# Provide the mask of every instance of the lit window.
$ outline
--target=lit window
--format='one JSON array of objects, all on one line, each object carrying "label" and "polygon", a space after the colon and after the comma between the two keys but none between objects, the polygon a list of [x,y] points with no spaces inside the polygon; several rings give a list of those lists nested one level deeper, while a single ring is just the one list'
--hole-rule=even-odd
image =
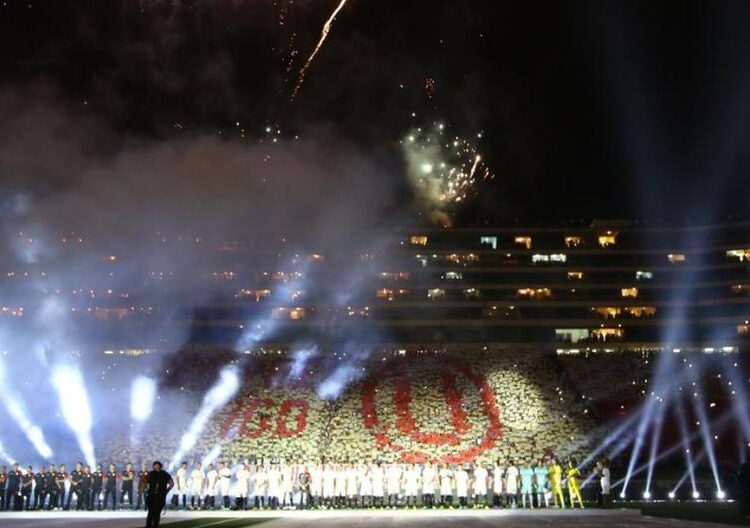
[{"label": "lit window", "polygon": [[410,276],[409,272],[381,272],[379,275],[380,279],[387,281],[391,281],[396,282],[405,281],[409,280]]},{"label": "lit window", "polygon": [[309,257],[309,261],[312,262],[316,262],[320,263],[325,261],[325,256],[321,254],[311,254]]},{"label": "lit window", "polygon": [[235,298],[241,298],[254,297],[256,302],[259,302],[261,298],[265,298],[271,295],[271,289],[267,289],[253,290],[244,288],[239,290],[235,294]]},{"label": "lit window", "polygon": [[606,231],[606,232],[598,236],[598,241],[600,246],[604,248],[611,246],[616,244],[616,238],[618,233],[614,231]]},{"label": "lit window", "polygon": [[636,271],[636,280],[649,280],[653,279],[653,273],[649,271],[642,271],[638,270],[640,271]]},{"label": "lit window", "polygon": [[479,262],[479,258],[478,255],[472,253],[466,254],[461,254],[453,253],[445,256],[445,260],[457,264],[464,265],[473,264]]},{"label": "lit window", "polygon": [[638,297],[639,293],[639,292],[638,288],[632,287],[628,288],[622,288],[621,291],[621,296],[623,297],[630,298],[634,298]]},{"label": "lit window", "polygon": [[556,329],[555,334],[557,341],[572,343],[576,343],[580,341],[584,341],[589,339],[590,335],[590,331],[587,329],[577,329],[573,328],[571,329]]},{"label": "lit window", "polygon": [[741,325],[737,325],[737,335],[740,335],[745,336],[750,335],[750,324],[739,324]]},{"label": "lit window", "polygon": [[532,263],[548,262],[565,263],[567,260],[567,256],[564,254],[553,254],[549,255],[545,254],[533,254],[532,257]]},{"label": "lit window", "polygon": [[607,341],[615,339],[619,339],[623,337],[624,333],[622,328],[600,328],[592,330],[592,335],[598,340],[603,341]]},{"label": "lit window", "polygon": [[424,235],[412,235],[409,239],[411,245],[419,245],[424,246],[426,245],[428,241],[428,237]]},{"label": "lit window", "polygon": [[570,248],[572,247],[576,247],[580,246],[583,242],[583,241],[582,237],[578,236],[567,236],[564,238],[565,244],[566,246]]},{"label": "lit window", "polygon": [[735,284],[731,285],[731,292],[735,294],[744,294],[748,293],[749,290],[750,292],[750,287],[746,284]]},{"label": "lit window", "polygon": [[584,273],[579,271],[573,271],[567,273],[567,278],[570,280],[582,280],[584,276]]},{"label": "lit window", "polygon": [[452,271],[450,272],[446,272],[443,277],[447,280],[462,280],[464,275],[460,272],[456,272]]},{"label": "lit window", "polygon": [[468,288],[463,290],[463,294],[465,299],[479,299],[481,295],[479,290],[475,288]]},{"label": "lit window", "polygon": [[440,288],[432,288],[427,290],[427,298],[430,300],[436,300],[445,297],[445,290]]},{"label": "lit window", "polygon": [[520,298],[529,299],[550,299],[552,295],[550,288],[522,288],[517,290],[517,294]]},{"label": "lit window", "polygon": [[634,318],[641,318],[645,317],[649,318],[655,316],[656,312],[656,307],[651,307],[646,306],[644,307],[627,307],[622,310],[629,315]]},{"label": "lit window", "polygon": [[595,307],[591,309],[599,315],[606,319],[614,319],[618,317],[621,313],[622,309],[618,307]]},{"label": "lit window", "polygon": [[686,258],[685,254],[680,253],[672,254],[671,253],[667,255],[667,259],[670,263],[675,264],[681,263],[685,262]]},{"label": "lit window", "polygon": [[302,307],[297,307],[289,309],[284,307],[276,307],[272,309],[271,315],[273,319],[281,319],[300,320],[306,316],[306,309]]},{"label": "lit window", "polygon": [[306,315],[306,309],[303,307],[298,307],[291,309],[289,312],[289,319],[292,320],[298,320],[303,319]]},{"label": "lit window", "polygon": [[532,245],[532,241],[531,237],[527,236],[518,236],[514,238],[514,241],[517,245],[525,247],[527,249],[531,249]]},{"label": "lit window", "polygon": [[498,240],[496,236],[484,236],[480,237],[480,245],[483,247],[490,247],[493,249],[497,249],[497,244]]},{"label": "lit window", "polygon": [[283,272],[279,271],[272,274],[272,280],[278,281],[287,282],[291,280],[300,279],[305,275],[300,272]]},{"label": "lit window", "polygon": [[392,300],[393,298],[393,293],[394,293],[392,289],[382,288],[377,290],[376,291],[376,297],[378,298]]},{"label": "lit window", "polygon": [[[0,308],[0,315],[4,316],[17,317],[23,317],[24,313],[24,308],[19,306],[20,307],[16,307],[4,306]],[[98,308],[95,310],[99,310]],[[126,310],[128,309],[123,309]]]},{"label": "lit window", "polygon": [[742,262],[743,261],[750,260],[750,249],[735,249],[726,251],[726,256],[729,258],[737,259]]}]

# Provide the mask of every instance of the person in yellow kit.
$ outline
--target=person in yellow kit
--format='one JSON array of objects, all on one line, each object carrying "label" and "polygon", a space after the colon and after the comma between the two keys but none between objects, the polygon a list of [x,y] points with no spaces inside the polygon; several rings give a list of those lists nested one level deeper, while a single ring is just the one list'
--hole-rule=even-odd
[{"label": "person in yellow kit", "polygon": [[571,508],[574,508],[574,499],[577,499],[580,507],[582,510],[584,508],[580,488],[580,482],[581,472],[577,466],[577,462],[575,458],[570,458],[568,461],[567,476],[567,481]]},{"label": "person in yellow kit", "polygon": [[555,506],[564,509],[565,507],[565,502],[562,485],[563,469],[556,459],[552,457],[552,464],[549,469],[549,476],[553,499]]}]

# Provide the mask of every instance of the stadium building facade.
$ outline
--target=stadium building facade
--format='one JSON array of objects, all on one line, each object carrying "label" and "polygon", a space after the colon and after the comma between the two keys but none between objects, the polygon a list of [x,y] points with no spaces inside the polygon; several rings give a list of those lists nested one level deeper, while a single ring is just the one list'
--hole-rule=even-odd
[{"label": "stadium building facade", "polygon": [[[554,350],[563,353],[634,350],[638,351],[685,350],[737,352],[747,348],[750,337],[750,223],[680,227],[647,227],[624,222],[594,222],[584,227],[526,227],[425,229],[404,233],[379,254],[371,253],[364,243],[361,248],[337,248],[335,252],[283,253],[282,244],[248,247],[240,242],[195,250],[220,253],[221,269],[205,269],[200,274],[214,292],[200,307],[168,316],[191,324],[188,347],[233,349],[254,321],[274,328],[259,345],[286,348],[299,340],[334,345],[354,340],[379,347],[402,349],[433,347]],[[101,335],[104,348],[132,350],[161,347],[157,336],[145,344],[142,340],[154,333],[142,331],[160,312],[159,305],[138,305],[137,297],[112,295],[88,298],[77,308],[84,318],[96,321],[89,332]],[[151,272],[152,286],[192,300],[184,281],[167,269]],[[104,270],[118,262],[104,262]]]}]

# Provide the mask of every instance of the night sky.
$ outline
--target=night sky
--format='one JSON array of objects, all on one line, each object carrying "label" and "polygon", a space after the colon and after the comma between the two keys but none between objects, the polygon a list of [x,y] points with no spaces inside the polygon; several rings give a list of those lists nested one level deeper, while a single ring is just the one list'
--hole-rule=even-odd
[{"label": "night sky", "polygon": [[749,202],[746,189],[750,133],[750,2],[618,2],[600,1],[533,2],[409,0],[350,0],[340,13],[296,100],[289,101],[300,67],[318,40],[322,24],[338,3],[333,0],[157,0],[1,1],[0,15],[0,90],[23,94],[21,105],[44,99],[98,123],[124,141],[164,141],[212,133],[232,142],[254,142],[267,126],[279,127],[287,134],[304,134],[322,127],[359,145],[380,161],[394,179],[403,171],[397,142],[414,123],[438,120],[467,135],[482,131],[481,149],[496,178],[479,184],[476,197],[454,211],[461,223],[562,221],[581,218],[720,219],[743,213]]}]

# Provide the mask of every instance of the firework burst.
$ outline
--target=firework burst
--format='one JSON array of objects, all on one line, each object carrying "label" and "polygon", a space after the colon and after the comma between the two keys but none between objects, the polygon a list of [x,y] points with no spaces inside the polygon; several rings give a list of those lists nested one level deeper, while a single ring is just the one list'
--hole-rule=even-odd
[{"label": "firework burst", "polygon": [[450,224],[448,210],[475,194],[477,182],[495,177],[486,165],[475,141],[481,139],[482,133],[476,134],[476,140],[452,134],[443,123],[436,122],[427,128],[418,127],[412,130],[401,141],[402,150],[407,166],[407,171],[411,185],[417,193],[422,206],[427,210],[432,218],[444,225]]}]

